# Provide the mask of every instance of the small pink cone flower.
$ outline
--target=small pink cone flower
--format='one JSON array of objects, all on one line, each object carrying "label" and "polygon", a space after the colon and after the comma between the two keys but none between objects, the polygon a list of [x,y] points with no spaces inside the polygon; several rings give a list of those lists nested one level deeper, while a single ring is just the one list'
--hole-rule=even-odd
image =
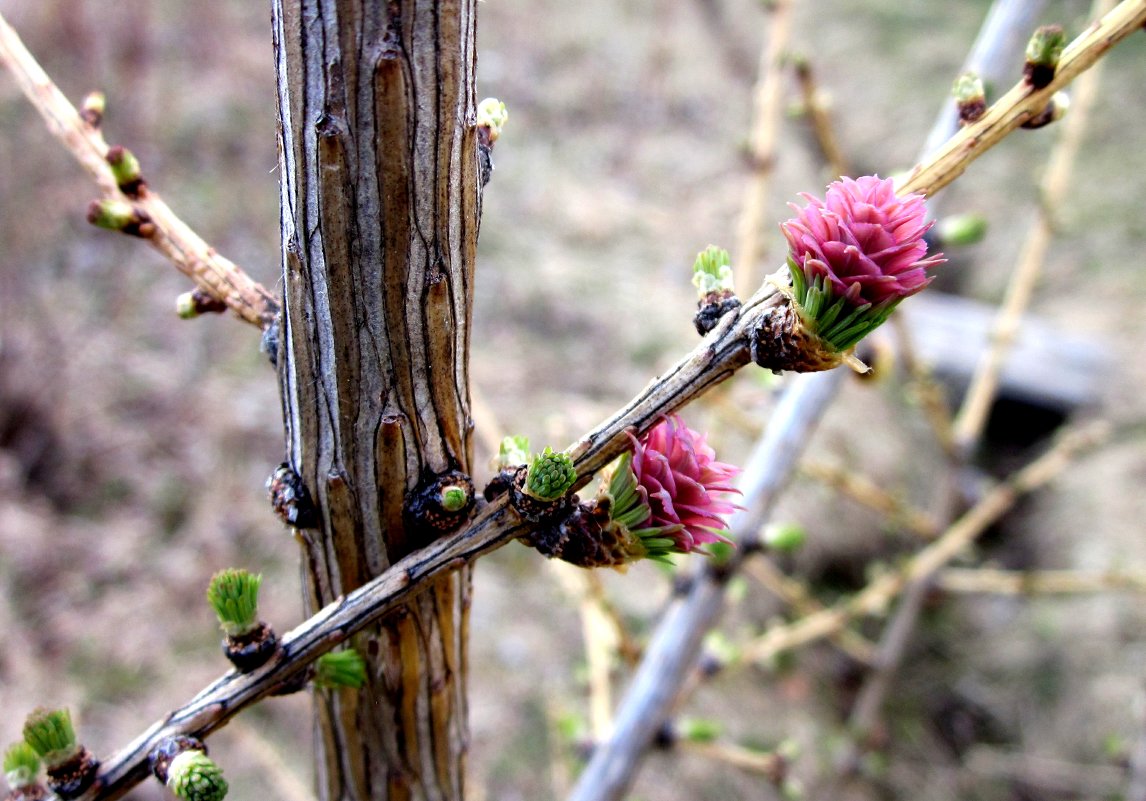
[{"label": "small pink cone flower", "polygon": [[824,200],[805,194],[806,207],[791,206],[798,215],[780,225],[789,245],[788,266],[792,282],[790,296],[794,309],[773,315],[758,329],[753,358],[764,367],[807,371],[829,369],[848,359],[852,346],[885,321],[899,302],[923,289],[932,279],[929,271],[944,261],[941,253],[928,256],[924,235],[932,224],[927,221],[924,197],[914,194],[897,196],[892,179],[867,176],[856,179],[846,178],[829,184]]},{"label": "small pink cone flower", "polygon": [[792,205],[798,216],[780,225],[789,244],[791,257],[809,285],[820,276],[830,285],[833,294],[846,296],[856,304],[869,303],[875,306],[888,302],[896,302],[921,290],[931,281],[926,271],[944,261],[940,254],[925,259],[927,247],[922,235],[929,229],[923,196],[913,194],[897,197],[892,179],[865,176],[855,180],[847,177],[828,186],[825,201],[804,193],[808,205],[802,209]]},{"label": "small pink cone flower", "polygon": [[650,510],[648,519],[633,528],[658,528],[675,541],[675,551],[688,554],[705,544],[727,539],[720,534],[728,527],[723,516],[735,510],[737,506],[724,498],[726,494],[738,492],[731,484],[731,479],[739,472],[739,468],[716,460],[714,451],[706,442],[706,436],[687,427],[677,415],[670,415],[635,442],[631,466]]}]

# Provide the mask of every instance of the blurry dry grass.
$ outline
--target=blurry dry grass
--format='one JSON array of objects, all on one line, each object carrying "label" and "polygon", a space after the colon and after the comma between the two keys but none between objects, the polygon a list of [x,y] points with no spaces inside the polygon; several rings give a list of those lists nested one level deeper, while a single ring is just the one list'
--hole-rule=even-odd
[{"label": "blurry dry grass", "polygon": [[[261,484],[281,454],[277,392],[252,332],[223,318],[181,323],[170,310],[184,280],[137,243],[88,228],[81,217],[92,190],[4,76],[0,76],[0,630],[0,746],[16,737],[23,715],[37,703],[70,704],[97,753],[117,746],[224,669],[202,590],[213,571],[230,564],[264,571],[265,617],[285,629],[299,619],[294,545],[267,510]],[[503,428],[558,447],[604,416],[695,340],[687,267],[705,244],[732,245],[741,194],[752,70],[767,18],[755,2],[507,3],[491,0],[480,7],[479,91],[505,99],[512,113],[485,199],[474,344],[474,381]],[[97,87],[108,93],[107,136],[135,149],[149,178],[200,234],[270,287],[277,284],[278,242],[274,93],[266,8],[263,4],[9,0],[4,11],[70,98]],[[1135,598],[1110,594],[1066,600],[960,599],[932,609],[892,700],[892,757],[875,784],[888,798],[1048,797],[1007,775],[1019,770],[996,759],[963,760],[942,728],[950,723],[1006,751],[1099,765],[1107,737],[1133,738],[1146,620]],[[560,797],[574,752],[554,721],[585,712],[577,604],[534,555],[511,545],[477,569],[471,708],[475,796],[504,801]],[[1130,166],[1146,148],[1139,41],[1114,51],[1035,309],[1042,318],[1105,344],[1119,368],[1101,389],[1103,414],[1130,423],[1146,413],[1142,260],[1144,187]],[[987,3],[837,1],[800,5],[792,37],[832,96],[840,141],[857,171],[885,173],[911,163]],[[1101,567],[1140,565],[1146,455],[1139,434],[1098,453],[1010,518],[983,551],[1008,566]],[[791,736],[806,745],[801,771],[828,766],[854,668],[826,645],[785,661],[776,674],[749,673],[702,688],[689,712],[722,719],[728,737],[767,745]],[[928,476],[942,458],[908,389],[894,379],[850,387],[819,434],[816,457],[849,465],[917,504],[931,497]],[[1015,257],[1050,135],[1015,135],[947,193],[946,210],[977,209],[992,215],[990,237],[945,269],[970,296],[997,302]],[[781,513],[809,528],[811,545],[797,564],[827,594],[856,586],[869,559],[893,559],[905,540],[876,516],[810,482],[800,482]],[[308,709],[298,698],[271,701],[249,715],[243,737],[220,732],[217,752],[241,799],[269,791],[250,732],[261,733],[306,783]],[[693,755],[652,758],[633,797],[664,799],[771,798],[761,781]],[[687,415],[729,459],[745,454],[753,438],[735,419],[765,421],[772,391],[759,374],[744,374],[722,396],[737,418],[712,403]],[[783,219],[786,200],[825,183],[802,121],[782,126],[771,216]],[[640,567],[604,582],[626,620],[640,634],[670,589],[656,569]],[[731,632],[758,629],[776,610],[754,591],[731,613]],[[1061,2],[1046,15],[1077,30],[1086,6]],[[1061,797],[1102,796],[1097,785]],[[149,785],[132,797],[160,797]]]}]

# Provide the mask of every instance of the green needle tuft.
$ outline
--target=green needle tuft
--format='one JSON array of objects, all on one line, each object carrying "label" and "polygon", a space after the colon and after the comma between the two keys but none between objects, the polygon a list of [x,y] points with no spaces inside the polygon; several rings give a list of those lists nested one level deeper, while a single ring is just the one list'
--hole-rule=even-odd
[{"label": "green needle tuft", "polygon": [[8,785],[14,790],[27,786],[36,782],[41,762],[37,753],[26,741],[20,741],[12,744],[4,753],[3,762],[3,768]]},{"label": "green needle tuft", "polygon": [[79,749],[69,711],[65,708],[57,709],[41,708],[36,709],[26,718],[23,729],[24,741],[40,756],[48,769],[68,761],[78,753]]},{"label": "green needle tuft", "polygon": [[219,619],[222,628],[228,637],[236,637],[247,633],[258,627],[258,594],[262,579],[261,574],[251,574],[248,570],[231,568],[221,571],[213,577],[207,591],[207,599]]},{"label": "green needle tuft", "polygon": [[228,785],[220,769],[203,751],[188,750],[181,753],[172,760],[168,769],[167,785],[177,797],[186,801],[221,801],[228,793]]},{"label": "green needle tuft", "polygon": [[328,688],[348,687],[358,689],[364,685],[366,678],[366,667],[364,659],[357,650],[350,649],[327,653],[317,659],[315,664],[316,668],[314,683],[318,686]]},{"label": "green needle tuft", "polygon": [[525,491],[530,496],[546,501],[555,501],[564,496],[576,481],[577,475],[572,457],[563,452],[555,452],[547,446],[545,451],[534,458],[527,475]]}]

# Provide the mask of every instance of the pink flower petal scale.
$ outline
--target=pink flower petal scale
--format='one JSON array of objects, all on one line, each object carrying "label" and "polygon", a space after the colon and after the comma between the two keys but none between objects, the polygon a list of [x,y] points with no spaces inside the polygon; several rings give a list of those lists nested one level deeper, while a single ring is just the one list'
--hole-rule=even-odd
[{"label": "pink flower petal scale", "polygon": [[729,493],[739,493],[730,483],[740,468],[716,460],[714,450],[706,443],[706,436],[687,427],[677,415],[669,415],[639,439],[633,438],[632,469],[650,510],[649,518],[639,527],[665,529],[664,535],[674,538],[676,552],[689,553],[708,543],[728,540],[720,534],[728,528],[723,516],[739,508],[724,497]]},{"label": "pink flower petal scale", "polygon": [[791,204],[798,216],[780,225],[790,247],[790,265],[801,272],[807,286],[818,280],[835,295],[846,297],[851,306],[870,304],[874,307],[893,304],[923,289],[932,280],[928,271],[944,261],[940,253],[927,258],[927,245],[923,237],[932,224],[927,221],[924,198],[916,194],[897,196],[892,179],[867,176],[856,179],[844,178],[829,185],[824,200],[808,194],[801,195],[809,202],[803,209]]}]

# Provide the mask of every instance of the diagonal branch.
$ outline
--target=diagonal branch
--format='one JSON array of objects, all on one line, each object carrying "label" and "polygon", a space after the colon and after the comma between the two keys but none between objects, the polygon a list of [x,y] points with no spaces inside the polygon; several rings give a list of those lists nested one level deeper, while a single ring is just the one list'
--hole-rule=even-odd
[{"label": "diagonal branch", "polygon": [[99,129],[85,120],[44,71],[0,13],[0,64],[8,68],[20,89],[40,113],[49,129],[96,182],[105,198],[131,204],[153,224],[154,232],[148,231],[147,241],[212,298],[223,303],[245,321],[266,330],[277,316],[279,304],[272,294],[235,264],[216,252],[169,208],[159,195],[144,187],[137,197],[129,197],[121,191],[107,161],[108,145]]}]

